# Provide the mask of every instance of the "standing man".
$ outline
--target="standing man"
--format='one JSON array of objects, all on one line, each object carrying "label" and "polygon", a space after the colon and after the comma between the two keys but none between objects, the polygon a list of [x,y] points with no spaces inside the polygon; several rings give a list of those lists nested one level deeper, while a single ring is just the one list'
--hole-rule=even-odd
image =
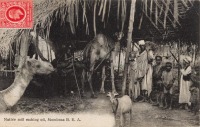
[{"label": "standing man", "polygon": [[192,69],[191,68],[190,63],[192,60],[192,58],[188,56],[184,56],[186,57],[183,60],[183,69],[181,69],[181,72],[180,87],[179,102],[182,106],[183,109],[184,107],[187,111],[188,107],[188,103],[190,106],[190,95],[191,97],[190,91],[190,87],[192,83],[191,80],[191,73]]},{"label": "standing man", "polygon": [[137,61],[138,77],[137,81],[140,83],[141,87],[141,94],[143,98],[142,98],[141,102],[147,101],[148,95],[150,94],[152,85],[152,74],[153,70],[152,68],[153,54],[152,50],[147,51],[146,49],[145,42],[144,40],[140,40],[138,43],[140,48],[139,55],[136,61]]}]

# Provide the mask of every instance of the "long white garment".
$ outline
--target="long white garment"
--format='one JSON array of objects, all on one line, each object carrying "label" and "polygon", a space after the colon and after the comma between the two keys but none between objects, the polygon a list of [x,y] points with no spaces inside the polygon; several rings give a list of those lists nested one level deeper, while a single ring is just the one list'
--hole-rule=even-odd
[{"label": "long white garment", "polygon": [[152,89],[152,74],[153,72],[152,65],[148,64],[148,68],[147,75],[146,73],[142,82],[141,89],[143,90],[147,90],[148,91],[148,95],[151,93]]},{"label": "long white garment", "polygon": [[152,77],[153,69],[151,64],[148,64],[148,69],[149,67],[147,74],[147,86],[148,96],[149,96],[152,90]]},{"label": "long white garment", "polygon": [[154,58],[153,51],[151,50],[150,49],[147,53],[147,59],[146,57],[147,61],[147,66],[146,73],[144,77],[141,85],[141,89],[143,90],[147,90],[148,91],[148,95],[151,93],[152,89],[152,77],[153,69],[151,64],[148,64],[148,61]]},{"label": "long white garment", "polygon": [[183,78],[183,76],[187,75],[191,73],[191,66],[190,66],[185,69],[181,69],[181,73],[182,73],[180,81],[180,90],[179,99],[179,103],[186,103],[190,104],[190,102],[189,102],[191,94],[189,90],[191,85],[191,81],[185,81]]},{"label": "long white garment", "polygon": [[140,86],[139,82],[137,82],[138,75],[136,74],[138,74],[137,71],[137,62],[133,61],[132,63],[131,61],[129,68],[130,66],[129,70],[130,68],[130,79],[129,90],[132,90],[132,94],[133,94],[135,100],[140,94]]}]

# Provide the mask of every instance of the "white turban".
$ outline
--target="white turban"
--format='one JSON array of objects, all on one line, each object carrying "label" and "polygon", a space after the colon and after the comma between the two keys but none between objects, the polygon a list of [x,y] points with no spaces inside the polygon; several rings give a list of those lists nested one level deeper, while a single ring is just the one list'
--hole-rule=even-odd
[{"label": "white turban", "polygon": [[143,40],[141,40],[137,43],[140,45],[145,45],[145,41]]},{"label": "white turban", "polygon": [[183,60],[188,63],[192,62],[192,58],[189,56],[185,56],[185,58]]}]

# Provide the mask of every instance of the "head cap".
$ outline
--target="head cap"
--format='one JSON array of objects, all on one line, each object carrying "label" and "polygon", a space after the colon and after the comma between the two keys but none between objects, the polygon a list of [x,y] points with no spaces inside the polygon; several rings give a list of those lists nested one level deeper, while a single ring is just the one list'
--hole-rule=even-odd
[{"label": "head cap", "polygon": [[145,45],[145,41],[143,40],[141,40],[137,43],[140,45]]},{"label": "head cap", "polygon": [[172,67],[172,63],[170,62],[166,62],[166,65],[164,66],[168,67]]},{"label": "head cap", "polygon": [[154,58],[157,60],[162,60],[162,57],[158,55]]},{"label": "head cap", "polygon": [[192,62],[192,58],[189,56],[185,56],[185,58],[183,60],[187,63],[188,63]]}]

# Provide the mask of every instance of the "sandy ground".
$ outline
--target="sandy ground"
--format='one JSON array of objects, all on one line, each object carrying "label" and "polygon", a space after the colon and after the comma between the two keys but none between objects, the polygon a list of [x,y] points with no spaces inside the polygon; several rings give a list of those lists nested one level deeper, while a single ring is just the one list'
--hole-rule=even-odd
[{"label": "sandy ground", "polygon": [[[59,98],[61,97],[47,99],[29,98],[23,98],[19,101],[14,110],[15,113],[47,113],[51,112],[62,113],[87,113],[108,114],[113,114],[112,111],[111,104],[109,100],[109,98],[107,98],[105,94],[99,94],[97,99],[91,99],[88,93],[86,98],[82,99],[82,104],[81,101],[76,97],[72,97]],[[145,126],[151,127],[172,126],[182,126],[186,127],[191,126],[199,126],[199,114],[195,116],[192,113],[185,110],[178,109],[168,110],[170,109],[165,110],[161,109],[150,104],[146,102],[138,103],[140,102],[136,102],[134,103],[133,104],[133,113],[132,126],[139,127]],[[130,126],[129,125],[129,117],[127,113],[126,118],[126,127]],[[119,123],[119,115],[117,115],[116,121],[117,127],[118,127]]]}]

